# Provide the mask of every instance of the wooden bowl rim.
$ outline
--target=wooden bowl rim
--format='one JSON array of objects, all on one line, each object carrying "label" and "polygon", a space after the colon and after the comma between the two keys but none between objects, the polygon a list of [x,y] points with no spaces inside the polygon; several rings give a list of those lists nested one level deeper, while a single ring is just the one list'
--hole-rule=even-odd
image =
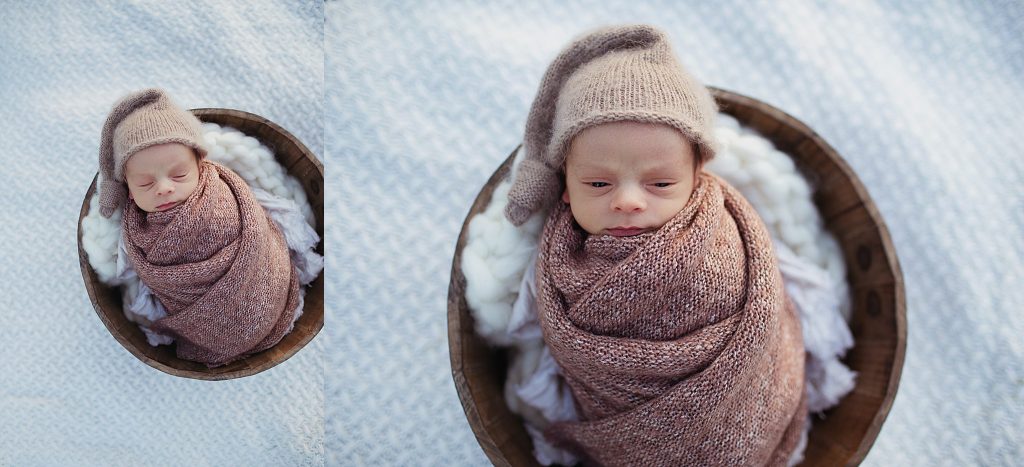
[{"label": "wooden bowl rim", "polygon": [[873,445],[890,410],[895,398],[901,377],[906,348],[906,313],[905,292],[902,271],[895,248],[886,224],[872,198],[859,178],[846,161],[815,131],[798,119],[778,108],[764,102],[736,92],[716,87],[709,87],[716,98],[720,98],[730,105],[736,105],[751,109],[790,127],[806,137],[830,159],[848,180],[878,231],[893,281],[895,306],[893,315],[896,336],[892,359],[892,364],[885,395],[875,415],[872,423],[862,438],[858,448],[852,455],[847,465],[857,465],[861,463]]},{"label": "wooden bowl rim", "polygon": [[[88,256],[82,247],[82,221],[89,213],[89,204],[96,191],[99,173],[97,172],[84,197],[78,222],[77,237],[80,266],[85,286],[94,310],[107,330],[124,349],[149,366],[173,376],[209,381],[229,380],[254,375],[274,367],[292,357],[316,337],[323,328],[324,316],[322,304],[314,310],[304,308],[302,317],[297,320],[294,328],[282,340],[299,330],[299,323],[308,313],[314,320],[313,327],[306,327],[308,334],[302,336],[276,357],[254,366],[245,364],[261,354],[279,349],[280,342],[270,348],[225,366],[200,370],[177,368],[157,359],[151,357],[136,347],[119,327],[128,325],[138,327],[136,323],[129,321],[122,310],[105,311],[99,303],[99,288],[110,289],[114,288],[99,281],[88,260]],[[226,116],[241,118],[280,135],[306,159],[313,164],[321,181],[323,181],[323,164],[306,146],[289,132],[275,123],[258,115],[236,109],[222,108],[198,108],[189,110],[205,124],[206,118]],[[124,321],[116,322],[107,313],[120,313]],[[322,210],[314,213],[322,221],[324,215]],[[324,242],[323,232],[319,232],[321,248]],[[316,281],[322,281],[325,273],[321,272]],[[222,369],[238,366],[241,361],[241,367],[226,371]],[[284,167],[290,176],[291,167]],[[274,151],[275,160],[279,151]]]},{"label": "wooden bowl rim", "polygon": [[[859,465],[874,443],[891,408],[900,382],[906,347],[906,314],[905,293],[901,268],[887,227],[873,200],[862,183],[844,159],[829,144],[807,125],[784,111],[762,101],[726,89],[708,86],[725,114],[730,114],[728,107],[737,106],[751,109],[794,130],[809,140],[833,163],[850,183],[868,214],[881,239],[882,247],[893,280],[894,294],[893,320],[896,337],[892,358],[892,368],[888,376],[885,394],[867,430],[860,439],[858,447],[847,460],[846,465]],[[464,373],[463,353],[466,345],[460,332],[466,326],[460,313],[460,300],[465,310],[469,328],[475,329],[472,323],[473,317],[458,288],[463,288],[465,282],[460,263],[469,223],[476,214],[490,203],[494,186],[502,180],[510,169],[517,147],[492,174],[477,195],[463,222],[452,263],[448,302],[448,326],[449,348],[453,379],[467,419],[479,443],[492,462],[498,465],[508,465],[507,454],[495,440],[503,440],[502,425],[485,426],[478,411],[476,390]],[[497,449],[502,457],[496,459],[493,449]],[[485,190],[488,198],[483,203]],[[491,446],[485,445],[485,439]]]}]

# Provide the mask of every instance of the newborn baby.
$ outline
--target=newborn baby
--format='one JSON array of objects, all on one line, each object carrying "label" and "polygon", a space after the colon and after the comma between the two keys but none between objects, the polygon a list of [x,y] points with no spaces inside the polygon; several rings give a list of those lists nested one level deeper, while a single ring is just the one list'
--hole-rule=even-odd
[{"label": "newborn baby", "polygon": [[288,331],[299,302],[299,284],[283,235],[254,197],[248,185],[232,170],[207,160],[198,119],[172,102],[162,90],[149,89],[126,96],[113,108],[104,126],[100,151],[100,213],[109,218],[118,208],[123,210],[122,225],[125,249],[142,283],[149,287],[168,313],[151,324],[154,331],[175,337],[177,357],[216,367],[274,346]]},{"label": "newborn baby", "polygon": [[572,42],[549,67],[527,120],[524,158],[513,180],[505,215],[517,226],[539,209],[550,209],[539,246],[537,267],[538,315],[545,342],[572,392],[580,420],[554,423],[545,429],[547,439],[593,465],[785,465],[790,461],[802,433],[805,418],[803,345],[797,316],[785,293],[767,229],[748,202],[723,180],[700,170],[716,153],[712,133],[716,108],[711,94],[679,65],[662,32],[646,26],[601,29]]}]

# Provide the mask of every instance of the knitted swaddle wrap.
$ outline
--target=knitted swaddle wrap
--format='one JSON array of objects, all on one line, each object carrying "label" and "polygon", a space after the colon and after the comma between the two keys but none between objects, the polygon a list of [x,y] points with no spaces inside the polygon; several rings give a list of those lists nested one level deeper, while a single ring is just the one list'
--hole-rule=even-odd
[{"label": "knitted swaddle wrap", "polygon": [[271,347],[279,341],[289,329],[298,301],[298,281],[282,234],[253,196],[251,190],[237,174],[218,164],[203,160],[198,186],[184,202],[165,211],[146,213],[132,202],[125,208],[123,222],[126,250],[142,282],[149,286],[167,310],[168,316],[156,321],[153,327],[155,331],[176,336],[177,354],[180,358],[218,366]]},{"label": "knitted swaddle wrap", "polygon": [[593,463],[605,465],[785,465],[804,426],[804,352],[798,319],[785,294],[767,230],[755,211],[736,190],[715,176],[702,173],[686,206],[660,230],[632,237],[588,236],[575,225],[569,207],[561,202],[553,208],[542,235],[538,265],[539,313],[545,340],[574,394],[582,421],[553,424],[546,432],[549,438]]}]

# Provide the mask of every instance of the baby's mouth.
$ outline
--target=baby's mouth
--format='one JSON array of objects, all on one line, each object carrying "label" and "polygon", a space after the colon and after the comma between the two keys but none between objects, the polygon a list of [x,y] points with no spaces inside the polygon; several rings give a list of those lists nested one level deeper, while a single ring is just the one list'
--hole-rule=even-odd
[{"label": "baby's mouth", "polygon": [[649,231],[649,229],[640,227],[628,226],[624,227],[616,227],[605,230],[610,235],[618,237],[633,236],[641,234]]},{"label": "baby's mouth", "polygon": [[166,210],[178,204],[178,201],[174,201],[166,203],[157,206],[157,210]]}]

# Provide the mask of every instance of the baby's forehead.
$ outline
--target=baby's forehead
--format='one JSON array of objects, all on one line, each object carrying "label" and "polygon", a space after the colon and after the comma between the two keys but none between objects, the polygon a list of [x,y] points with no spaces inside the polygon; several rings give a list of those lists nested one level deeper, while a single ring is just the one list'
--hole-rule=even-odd
[{"label": "baby's forehead", "polygon": [[603,123],[587,127],[572,137],[564,148],[563,163],[583,159],[612,158],[625,157],[629,159],[642,161],[650,156],[655,157],[668,155],[673,157],[682,156],[685,160],[694,157],[698,152],[697,144],[690,135],[670,125],[625,120]]},{"label": "baby's forehead", "polygon": [[661,155],[637,155],[627,158],[617,158],[613,156],[593,157],[594,158],[580,157],[569,158],[566,162],[566,166],[571,166],[576,170],[615,171],[640,171],[651,174],[662,173],[671,173],[678,172],[687,168],[686,161]]},{"label": "baby's forehead", "polygon": [[647,172],[671,172],[686,168],[692,164],[693,154],[685,149],[673,148],[659,148],[655,149],[645,148],[623,150],[619,148],[607,150],[585,150],[573,151],[568,154],[562,166],[563,170],[570,165],[579,169],[614,169],[621,168],[642,169]]},{"label": "baby's forehead", "polygon": [[171,143],[181,147],[167,147],[161,148],[153,147],[142,150],[132,155],[125,163],[125,176],[136,175],[146,175],[158,173],[180,167],[197,165],[200,157],[193,148],[175,143]]}]

